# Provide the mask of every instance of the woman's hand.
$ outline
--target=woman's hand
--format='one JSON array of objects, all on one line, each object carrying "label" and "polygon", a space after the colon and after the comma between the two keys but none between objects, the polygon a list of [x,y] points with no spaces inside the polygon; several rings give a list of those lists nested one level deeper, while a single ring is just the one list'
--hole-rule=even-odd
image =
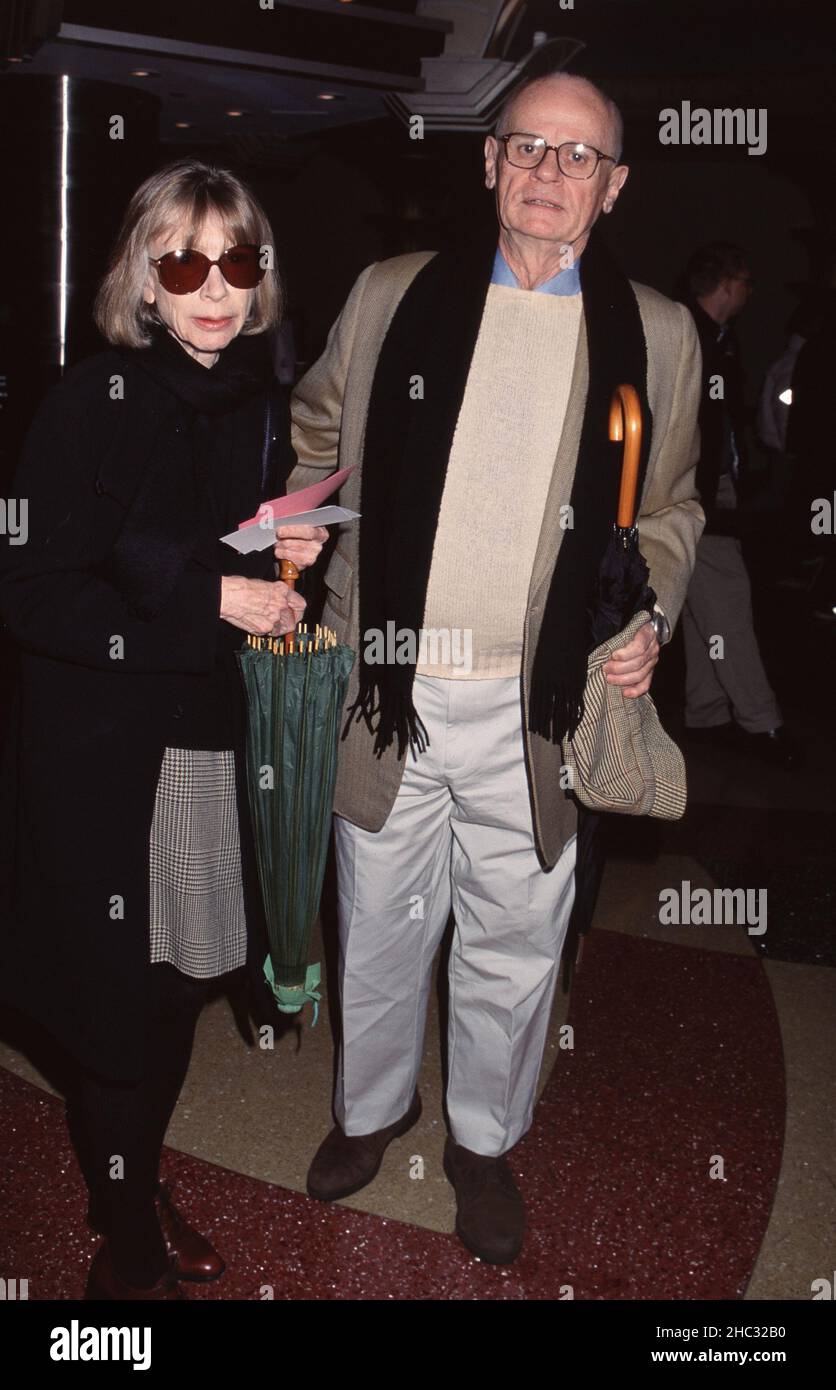
[{"label": "woman's hand", "polygon": [[300,571],[315,563],[328,536],[327,527],[306,525],[289,525],[276,528],[277,543],[274,547],[274,554],[277,560],[286,559],[292,561]]},{"label": "woman's hand", "polygon": [[268,581],[237,576],[222,577],[220,617],[234,626],[248,633],[261,636],[280,636],[292,631],[300,620],[306,606],[305,599],[281,581]]}]

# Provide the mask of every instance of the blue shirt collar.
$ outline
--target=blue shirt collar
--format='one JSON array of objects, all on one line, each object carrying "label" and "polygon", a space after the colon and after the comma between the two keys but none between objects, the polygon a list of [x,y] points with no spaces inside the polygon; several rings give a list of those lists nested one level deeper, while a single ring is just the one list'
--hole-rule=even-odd
[{"label": "blue shirt collar", "polygon": [[[564,296],[578,295],[581,291],[579,268],[581,259],[579,256],[572,265],[561,271],[538,287],[533,292]],[[494,261],[491,283],[520,288],[519,283],[498,246]]]}]

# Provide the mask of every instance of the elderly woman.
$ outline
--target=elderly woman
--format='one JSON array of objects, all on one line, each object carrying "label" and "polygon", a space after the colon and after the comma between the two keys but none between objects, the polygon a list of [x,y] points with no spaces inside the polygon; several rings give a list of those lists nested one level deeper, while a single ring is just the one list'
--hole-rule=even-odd
[{"label": "elderly woman", "polygon": [[88,1298],[181,1299],[181,1280],[217,1278],[225,1265],[208,1241],[187,1224],[158,1182],[164,1134],[188,1067],[194,1029],[208,981],[249,964],[251,981],[266,950],[248,815],[243,754],[246,706],[234,654],[245,633],[284,634],[297,624],[305,602],[276,577],[277,557],[312,564],[328,534],[321,528],[280,528],[275,547],[244,558],[218,540],[279,492],[293,464],[287,402],[273,379],[264,333],[279,324],[281,296],[269,223],[255,198],[232,173],[185,158],[156,172],[138,189],[130,204],[94,308],[97,324],[111,348],[78,364],[47,396],[31,427],[12,492],[29,503],[27,543],[2,547],[0,610],[21,651],[19,684],[7,742],[3,811],[4,894],[12,909],[0,936],[0,972],[5,999],[46,1026],[70,1056],[76,1083],[68,1097],[70,1124],[90,1193],[88,1223],[107,1237],[93,1258]]}]

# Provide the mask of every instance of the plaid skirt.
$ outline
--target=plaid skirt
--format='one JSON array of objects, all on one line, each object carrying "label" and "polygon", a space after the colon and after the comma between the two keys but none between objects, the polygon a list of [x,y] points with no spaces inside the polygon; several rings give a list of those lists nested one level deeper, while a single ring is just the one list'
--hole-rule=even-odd
[{"label": "plaid skirt", "polygon": [[169,962],[187,975],[204,979],[223,974],[246,964],[247,942],[233,752],[166,748],[157,787],[150,843],[150,961]]}]

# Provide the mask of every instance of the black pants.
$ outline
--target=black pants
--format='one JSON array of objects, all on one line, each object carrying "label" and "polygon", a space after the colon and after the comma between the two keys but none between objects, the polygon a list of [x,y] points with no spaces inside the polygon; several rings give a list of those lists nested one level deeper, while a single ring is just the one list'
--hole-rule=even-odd
[{"label": "black pants", "polygon": [[126,1084],[77,1068],[76,1085],[67,1098],[69,1128],[90,1193],[90,1222],[108,1236],[114,1266],[119,1276],[134,1287],[147,1287],[156,1282],[166,1269],[166,1255],[154,1201],[158,1189],[160,1154],[166,1130],[188,1069],[196,1024],[210,981],[187,977],[170,964],[160,962],[150,967],[148,1048],[144,1078],[137,1084]]}]

